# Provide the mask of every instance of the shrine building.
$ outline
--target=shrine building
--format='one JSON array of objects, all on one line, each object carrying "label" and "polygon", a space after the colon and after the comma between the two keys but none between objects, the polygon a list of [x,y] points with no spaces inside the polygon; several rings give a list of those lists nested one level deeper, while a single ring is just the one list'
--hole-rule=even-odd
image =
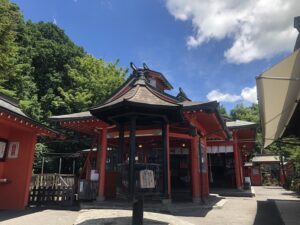
[{"label": "shrine building", "polygon": [[60,134],[52,129],[32,119],[23,113],[19,107],[17,102],[12,98],[0,93],[0,209],[22,209],[27,205],[29,192],[29,187],[32,173],[32,169],[34,154],[36,140],[38,136],[44,136],[48,137],[59,138]]},{"label": "shrine building", "polygon": [[113,94],[97,107],[92,108],[88,111],[66,115],[52,116],[49,120],[59,123],[62,127],[86,134],[94,136],[97,141],[97,151],[94,158],[88,156],[83,169],[85,179],[90,180],[95,170],[98,174],[97,199],[102,200],[110,198],[121,198],[125,196],[132,198],[141,191],[137,181],[139,177],[137,171],[141,169],[148,169],[154,171],[155,187],[147,191],[163,200],[187,199],[197,202],[208,196],[211,187],[227,187],[242,188],[244,181],[243,165],[247,160],[250,151],[254,148],[255,130],[255,125],[244,121],[227,121],[219,114],[217,101],[203,102],[191,101],[181,88],[177,96],[170,95],[166,91],[174,89],[162,73],[151,70],[145,64],[142,69],[132,66],[133,72],[122,86],[117,89]]}]

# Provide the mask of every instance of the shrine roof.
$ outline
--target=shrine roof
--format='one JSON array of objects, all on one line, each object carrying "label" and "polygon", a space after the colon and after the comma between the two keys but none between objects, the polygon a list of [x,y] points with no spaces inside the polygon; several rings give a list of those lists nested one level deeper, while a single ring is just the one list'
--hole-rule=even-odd
[{"label": "shrine roof", "polygon": [[185,111],[192,110],[213,110],[217,108],[218,107],[218,103],[215,101],[204,102],[196,101],[182,101],[184,102],[179,102],[181,103]]},{"label": "shrine roof", "polygon": [[241,120],[238,120],[234,121],[230,121],[226,122],[226,126],[230,129],[231,127],[231,129],[236,128],[256,128],[257,126],[257,124],[253,122],[250,122]]},{"label": "shrine roof", "polygon": [[19,106],[16,100],[8,96],[1,93],[0,94],[0,108],[2,108],[10,111],[20,116],[30,118],[25,114],[23,113],[19,107]]},{"label": "shrine roof", "polygon": [[[102,121],[109,124],[115,123],[115,118],[121,118],[117,115],[129,115],[133,113],[140,113],[146,117],[150,115],[167,117],[171,122],[178,122],[186,119],[183,113],[190,113],[202,118],[198,121],[202,121],[205,127],[210,127],[209,132],[215,132],[215,130],[223,130],[228,138],[229,135],[228,130],[218,110],[218,102],[214,101],[207,102],[195,101],[191,101],[187,96],[185,92],[180,88],[177,96],[170,95],[163,90],[152,83],[151,82],[149,73],[155,73],[155,76],[161,76],[156,72],[151,70],[147,67],[139,68],[132,66],[133,72],[128,78],[124,84],[122,85],[115,91],[101,104],[85,112],[50,117],[50,120],[66,122],[71,121],[85,120],[89,121],[95,119]],[[213,127],[209,121],[214,122],[214,127]]]},{"label": "shrine roof", "polygon": [[[17,101],[13,98],[6,95],[2,93],[0,93],[0,107],[1,117],[4,114],[15,116],[15,118],[19,118],[19,122],[24,124],[25,125],[29,122],[29,124],[34,124],[36,129],[37,127],[45,131],[38,131],[38,136],[39,134],[47,136],[54,136],[58,137],[62,135],[57,131],[41,123],[36,121],[25,114],[20,108]],[[23,123],[22,120],[26,121],[27,123]],[[33,129],[34,129],[34,126],[29,126]],[[7,119],[11,118],[10,117],[9,115]],[[16,119],[13,121],[17,122],[17,120]]]},{"label": "shrine roof", "polygon": [[145,68],[146,72],[149,72],[151,74],[157,74],[159,78],[164,84],[168,90],[174,89],[173,88],[173,87],[162,73],[155,71],[148,69],[150,68]]},{"label": "shrine roof", "polygon": [[252,158],[252,160],[253,163],[272,162],[278,162],[279,164],[280,160],[280,157],[276,155],[258,155]]},{"label": "shrine roof", "polygon": [[88,119],[92,119],[96,117],[92,116],[90,112],[89,111],[85,111],[83,112],[75,113],[62,115],[54,116],[49,117],[50,120],[53,121],[75,120]]},{"label": "shrine roof", "polygon": [[147,79],[144,75],[137,75],[129,78],[132,79],[132,82],[128,82],[128,88],[121,93],[120,94],[116,93],[116,95],[110,98],[101,105],[92,109],[91,108],[92,115],[94,111],[97,111],[106,108],[111,107],[120,103],[127,103],[140,104],[152,106],[178,107],[182,107],[181,106],[176,98],[166,94],[156,89],[155,87],[151,86]]}]

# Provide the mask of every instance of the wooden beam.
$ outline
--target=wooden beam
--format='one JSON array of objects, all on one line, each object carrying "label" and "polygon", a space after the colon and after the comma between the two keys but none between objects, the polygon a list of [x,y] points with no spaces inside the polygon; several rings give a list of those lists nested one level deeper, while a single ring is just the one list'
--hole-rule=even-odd
[{"label": "wooden beam", "polygon": [[187,134],[175,133],[169,133],[169,135],[171,138],[186,139],[190,140],[194,138],[193,137]]}]

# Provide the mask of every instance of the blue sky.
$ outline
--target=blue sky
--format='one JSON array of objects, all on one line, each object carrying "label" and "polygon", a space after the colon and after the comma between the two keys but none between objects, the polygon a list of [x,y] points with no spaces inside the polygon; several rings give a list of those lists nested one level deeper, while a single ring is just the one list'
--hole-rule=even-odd
[{"label": "blue sky", "polygon": [[291,4],[282,9],[284,1],[276,0],[271,7],[257,4],[250,1],[245,4],[239,4],[237,0],[229,0],[228,4],[223,1],[215,1],[219,4],[213,4],[210,0],[205,1],[189,0],[184,1],[172,0],[129,0],[125,1],[113,0],[13,0],[21,9],[25,18],[34,21],[47,21],[55,23],[77,44],[83,47],[89,53],[98,58],[102,58],[108,61],[120,60],[120,66],[128,68],[131,61],[140,67],[144,61],[152,69],[162,72],[173,85],[175,89],[170,93],[177,94],[178,87],[182,87],[191,99],[201,101],[218,100],[228,109],[241,102],[248,105],[255,100],[255,77],[291,52],[296,38],[296,32],[293,28],[293,17],[300,11],[296,0],[290,0]]}]

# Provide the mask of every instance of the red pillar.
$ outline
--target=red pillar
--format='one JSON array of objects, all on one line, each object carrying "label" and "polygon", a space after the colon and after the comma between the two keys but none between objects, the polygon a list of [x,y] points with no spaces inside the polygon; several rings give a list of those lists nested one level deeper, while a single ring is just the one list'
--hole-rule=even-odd
[{"label": "red pillar", "polygon": [[192,182],[192,194],[193,202],[200,202],[200,186],[199,167],[199,154],[198,150],[199,146],[199,138],[200,137],[196,136],[191,140],[191,164]]},{"label": "red pillar", "polygon": [[233,131],[233,143],[234,157],[235,173],[236,182],[236,186],[239,190],[242,186],[241,178],[240,165],[239,154],[238,150],[237,137],[236,131]]},{"label": "red pillar", "polygon": [[[105,179],[106,165],[106,161],[107,143],[107,128],[103,128],[102,133],[101,131],[101,152],[99,177],[98,186],[98,193],[97,200],[99,201],[103,201],[105,198],[104,194],[105,184]],[[99,151],[100,149],[100,148],[98,149]]]},{"label": "red pillar", "polygon": [[203,191],[203,196],[201,197],[208,197],[209,193],[209,184],[208,171],[209,167],[208,169],[208,164],[207,147],[207,140],[205,136],[202,141],[203,146],[204,144],[204,149],[201,151],[203,151],[203,155],[205,163],[205,171],[206,172],[202,173],[203,179],[202,177],[203,181],[203,185],[202,186],[204,190]]}]

